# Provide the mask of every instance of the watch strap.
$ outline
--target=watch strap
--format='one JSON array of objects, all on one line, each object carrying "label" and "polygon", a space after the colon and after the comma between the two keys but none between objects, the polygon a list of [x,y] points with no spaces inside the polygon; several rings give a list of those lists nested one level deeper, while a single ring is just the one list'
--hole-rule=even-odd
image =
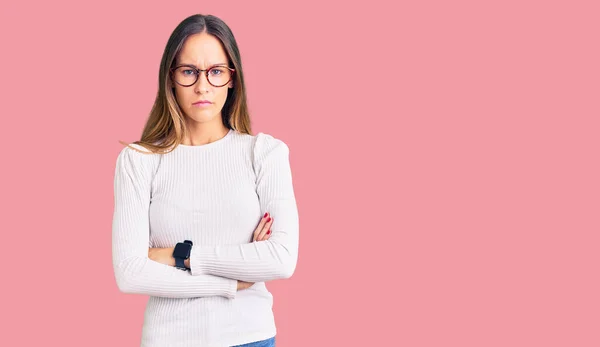
[{"label": "watch strap", "polygon": [[182,258],[177,257],[175,258],[176,262],[176,267],[183,270],[187,270],[187,268],[185,266],[184,259]]}]

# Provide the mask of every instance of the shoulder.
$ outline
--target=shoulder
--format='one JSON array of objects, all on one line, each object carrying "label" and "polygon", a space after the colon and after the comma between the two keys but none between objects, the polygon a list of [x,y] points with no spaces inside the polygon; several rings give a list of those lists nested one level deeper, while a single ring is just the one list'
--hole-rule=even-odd
[{"label": "shoulder", "polygon": [[252,159],[255,169],[261,172],[265,170],[269,170],[282,167],[289,167],[289,147],[284,141],[270,134],[264,133],[259,133],[253,137]]},{"label": "shoulder", "polygon": [[118,155],[118,159],[125,159],[125,158],[129,159],[140,160],[137,158],[149,157],[153,155],[153,154],[150,150],[146,148],[141,145],[131,143],[133,144],[129,144],[122,148]]},{"label": "shoulder", "polygon": [[267,156],[273,153],[281,153],[280,155],[289,155],[289,147],[283,140],[272,135],[267,133],[261,132],[254,136],[253,149],[255,156]]},{"label": "shoulder", "polygon": [[153,153],[148,149],[138,144],[129,144],[122,148],[117,157],[117,167],[125,168],[129,168],[146,171],[152,171],[158,162],[160,155]]},{"label": "shoulder", "polygon": [[278,138],[271,134],[260,132],[255,135],[243,133],[235,131],[236,144],[240,144],[251,152],[254,160],[259,160],[274,153],[280,153],[286,155],[289,153],[289,146],[282,139]]}]

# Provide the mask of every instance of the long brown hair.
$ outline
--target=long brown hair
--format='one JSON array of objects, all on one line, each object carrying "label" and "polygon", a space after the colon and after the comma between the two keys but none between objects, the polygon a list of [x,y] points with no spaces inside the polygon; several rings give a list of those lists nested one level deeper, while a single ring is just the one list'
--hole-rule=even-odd
[{"label": "long brown hair", "polygon": [[[143,146],[153,153],[167,153],[171,151],[182,142],[183,137],[187,132],[185,117],[175,98],[173,85],[171,81],[169,72],[175,63],[186,39],[192,35],[205,32],[214,36],[221,41],[228,57],[228,64],[235,69],[232,89],[228,92],[226,100],[221,112],[223,124],[229,129],[252,135],[250,119],[240,53],[234,36],[227,24],[216,16],[210,15],[195,14],[186,18],[175,28],[168,41],[162,56],[159,72],[159,86],[156,98],[146,123],[140,140],[132,143]],[[129,145],[122,141],[118,141],[125,145]]]}]

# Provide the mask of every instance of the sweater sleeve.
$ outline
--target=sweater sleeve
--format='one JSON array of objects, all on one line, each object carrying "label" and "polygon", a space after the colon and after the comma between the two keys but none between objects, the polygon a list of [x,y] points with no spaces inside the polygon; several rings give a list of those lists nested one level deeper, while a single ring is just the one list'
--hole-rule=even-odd
[{"label": "sweater sleeve", "polygon": [[191,275],[200,276],[208,274],[250,282],[261,282],[291,277],[295,270],[298,256],[299,236],[299,220],[297,206],[292,181],[292,176],[289,158],[289,147],[282,141],[264,133],[259,133],[255,139],[252,161],[256,175],[256,191],[260,202],[261,216],[267,211],[273,218],[271,237],[267,240],[232,246],[193,246],[190,257],[190,263]]},{"label": "sweater sleeve", "polygon": [[[150,224],[149,223],[149,208],[151,201],[151,184],[153,168],[158,161],[159,154],[148,154],[138,152],[126,146],[117,157],[114,180],[114,208],[112,226],[112,257],[114,273],[118,289],[125,293],[142,294],[153,296],[179,298],[185,298],[209,296],[223,296],[229,298],[234,298],[237,291],[237,280],[207,274],[200,276],[193,276],[188,272],[152,260],[148,258]],[[132,145],[144,151],[143,147],[136,145]]]}]

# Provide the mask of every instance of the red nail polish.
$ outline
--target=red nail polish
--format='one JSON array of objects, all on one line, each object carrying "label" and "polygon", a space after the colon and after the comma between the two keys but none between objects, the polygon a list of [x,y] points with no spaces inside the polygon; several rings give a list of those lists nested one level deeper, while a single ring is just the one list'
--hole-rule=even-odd
[{"label": "red nail polish", "polygon": [[270,216],[266,222],[270,222],[271,221],[271,217]]},{"label": "red nail polish", "polygon": [[264,214],[263,218],[266,218],[268,214],[268,212]]},{"label": "red nail polish", "polygon": [[268,229],[267,234],[270,234],[271,232],[271,230],[269,230]]}]

